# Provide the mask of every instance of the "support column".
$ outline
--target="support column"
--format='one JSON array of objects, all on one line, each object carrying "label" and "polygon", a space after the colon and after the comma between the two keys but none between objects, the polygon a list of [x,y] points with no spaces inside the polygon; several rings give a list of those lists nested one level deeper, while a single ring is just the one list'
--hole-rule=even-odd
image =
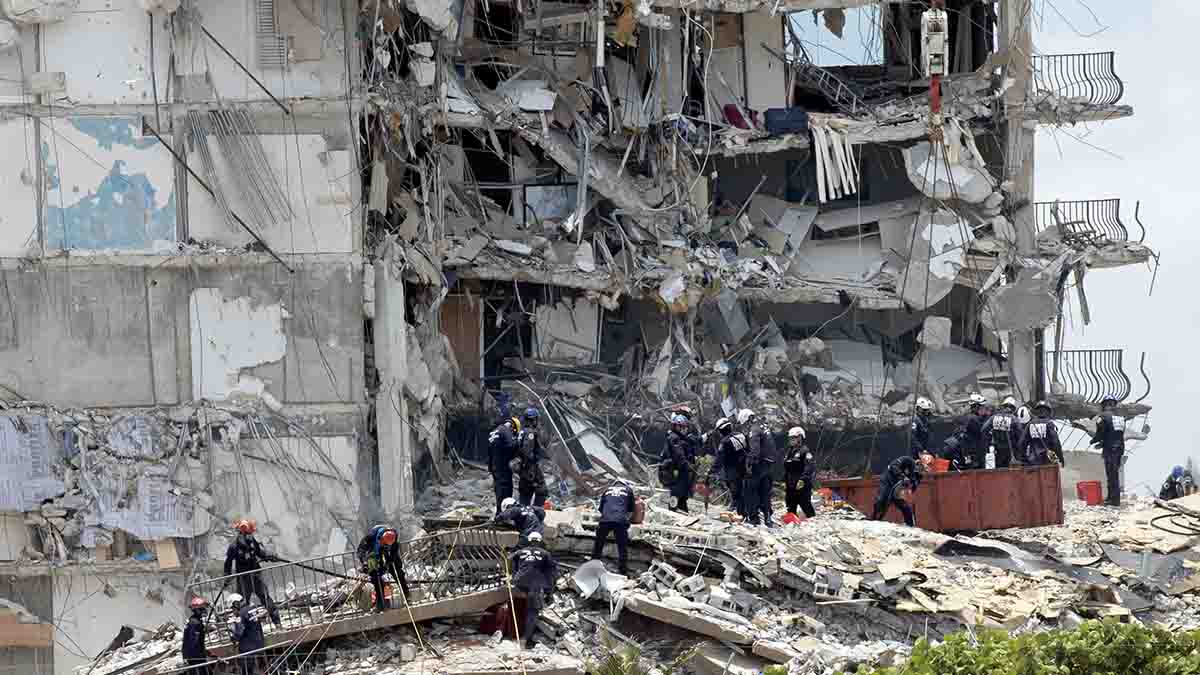
[{"label": "support column", "polygon": [[[1033,80],[1032,10],[1033,0],[1003,0],[1000,18],[1002,27],[1001,44],[1008,57],[1006,76],[1016,81],[1004,94],[1006,126],[1004,181],[1010,205],[1019,206],[1013,213],[1013,223],[1016,233],[1016,250],[1022,257],[1036,254],[1036,227],[1034,213],[1034,173],[1036,121],[1024,121],[1024,111]],[[1037,364],[1043,355],[1037,329],[1010,332],[1008,345],[1010,382],[1017,395],[1024,401],[1029,402],[1040,396]],[[1017,268],[1017,274],[1029,273]]]},{"label": "support column", "polygon": [[375,357],[380,379],[380,387],[375,400],[379,463],[380,503],[383,513],[389,517],[412,510],[414,503],[413,463],[412,456],[413,441],[408,423],[408,403],[404,391],[404,383],[407,376],[407,351],[408,329],[405,313],[405,294],[401,263],[394,258],[392,244],[387,244],[375,265],[375,316],[374,323]]}]

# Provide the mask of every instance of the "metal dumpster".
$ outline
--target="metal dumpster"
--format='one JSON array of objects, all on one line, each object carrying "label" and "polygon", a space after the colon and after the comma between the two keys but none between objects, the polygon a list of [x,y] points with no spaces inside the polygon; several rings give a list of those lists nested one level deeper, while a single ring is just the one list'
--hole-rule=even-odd
[{"label": "metal dumpster", "polygon": [[[1059,465],[1042,465],[1003,469],[937,473],[925,473],[915,495],[914,509],[917,526],[928,530],[942,532],[967,531],[1055,525],[1065,522]],[[879,484],[879,477],[822,480],[821,487],[830,488],[835,497],[839,497],[867,516],[871,515]],[[889,522],[904,522],[901,514],[893,506],[886,517]]]}]

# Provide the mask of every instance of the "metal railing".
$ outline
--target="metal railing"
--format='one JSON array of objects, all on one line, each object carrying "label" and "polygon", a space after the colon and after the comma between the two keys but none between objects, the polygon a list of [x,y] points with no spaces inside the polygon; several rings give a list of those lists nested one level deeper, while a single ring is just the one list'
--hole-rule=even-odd
[{"label": "metal railing", "polygon": [[1091,200],[1040,202],[1035,202],[1035,224],[1039,233],[1050,228],[1057,228],[1062,234],[1065,240],[1074,239],[1096,240],[1101,239],[1117,242],[1129,241],[1129,231],[1121,219],[1119,198]]},{"label": "metal railing", "polygon": [[1046,351],[1048,366],[1045,370],[1048,374],[1047,390],[1053,390],[1052,384],[1056,382],[1064,393],[1080,396],[1089,403],[1098,403],[1109,394],[1119,402],[1124,401],[1132,391],[1131,381],[1123,370],[1123,349],[1105,349],[1101,350],[1078,350]]},{"label": "metal railing", "polygon": [[1060,98],[1096,106],[1104,106],[1116,104],[1123,97],[1124,85],[1115,72],[1114,62],[1115,52],[1100,52],[1046,55],[1038,55],[1033,58],[1033,72],[1035,91],[1042,93],[1050,93]]},{"label": "metal railing", "polygon": [[[361,564],[353,550],[342,553],[266,566],[259,570],[199,581],[187,586],[189,597],[198,595],[207,598],[214,608],[208,615],[210,645],[232,641],[227,620],[231,617],[227,599],[232,592],[242,594],[247,602],[262,607],[263,601],[253,591],[258,583],[265,589],[270,603],[279,612],[280,626],[274,627],[270,616],[263,616],[262,623],[267,634],[280,630],[286,631],[361,617],[373,611],[372,584],[367,576],[359,571]],[[438,533],[399,543],[402,567],[410,592],[408,602],[413,605],[442,600],[503,585],[502,537],[513,534],[477,526]],[[391,608],[404,608],[403,593],[394,578],[387,576],[385,594],[391,593]]]}]

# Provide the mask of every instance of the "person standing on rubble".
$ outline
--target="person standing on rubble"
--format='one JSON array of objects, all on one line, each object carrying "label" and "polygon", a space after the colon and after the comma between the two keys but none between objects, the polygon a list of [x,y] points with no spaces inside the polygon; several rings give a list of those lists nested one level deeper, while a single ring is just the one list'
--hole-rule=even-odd
[{"label": "person standing on rubble", "polygon": [[544,531],[545,510],[539,506],[535,506],[519,503],[511,497],[504,500],[501,512],[495,517],[494,522],[514,527],[520,532],[518,543],[522,547],[528,544],[530,535],[535,533],[542,535]]},{"label": "person standing on rubble", "polygon": [[995,468],[1006,468],[1011,465],[1015,448],[1020,441],[1021,433],[1021,425],[1017,415],[1017,403],[1014,397],[1009,396],[1002,403],[1000,410],[987,418],[982,427],[982,431],[985,442],[990,442],[995,452]]},{"label": "person standing on rubble", "polygon": [[496,501],[496,513],[500,513],[502,501],[513,496],[513,464],[519,441],[521,428],[520,421],[514,416],[502,421],[489,435],[489,471],[493,478],[493,485]]},{"label": "person standing on rubble", "polygon": [[906,525],[911,527],[915,525],[914,514],[910,503],[912,494],[920,483],[921,472],[916,461],[908,456],[902,456],[892,461],[880,476],[880,483],[871,520],[881,520],[892,505],[896,506],[902,514]]},{"label": "person standing on rubble", "polygon": [[540,414],[537,408],[528,407],[523,414],[522,429],[517,447],[517,456],[519,460],[518,475],[518,500],[519,504],[543,507],[548,497],[548,492],[541,462],[546,457],[538,430]]},{"label": "person standing on rubble", "polygon": [[931,434],[931,429],[929,420],[933,412],[934,408],[932,401],[925,397],[918,397],[915,404],[915,412],[910,429],[910,456],[914,459],[919,459],[921,455],[930,452]]},{"label": "person standing on rubble", "polygon": [[1034,418],[1024,428],[1019,445],[1019,452],[1024,463],[1032,465],[1041,465],[1053,463],[1061,463],[1065,466],[1061,443],[1055,423],[1051,418],[1052,409],[1049,403],[1040,399],[1034,405]]},{"label": "person standing on rubble", "polygon": [[[280,615],[271,598],[265,584],[262,579],[261,562],[282,562],[277,556],[267,553],[263,546],[255,537],[256,525],[255,520],[243,518],[234,524],[239,534],[228,547],[224,567],[224,575],[228,577],[236,572],[238,592],[244,597],[255,595],[267,610],[274,625],[281,626]],[[228,585],[230,579],[226,579],[224,583]]]},{"label": "person standing on rubble", "polygon": [[806,433],[802,427],[794,426],[788,432],[788,452],[784,462],[785,478],[785,497],[788,513],[796,514],[798,505],[808,519],[816,516],[812,503],[813,483],[815,475],[815,463],[811,454],[805,443]]},{"label": "person standing on rubble", "polygon": [[386,525],[377,525],[367,532],[361,540],[355,553],[361,565],[361,571],[369,576],[375,592],[375,610],[381,612],[388,608],[390,604],[386,596],[384,578],[389,572],[400,586],[407,604],[409,596],[409,589],[400,556],[397,532],[394,528]]},{"label": "person standing on rubble", "polygon": [[526,597],[526,608],[520,630],[519,638],[523,640],[525,648],[530,649],[534,647],[533,636],[542,608],[553,601],[553,595],[558,574],[558,565],[551,553],[544,548],[542,534],[535,532],[530,535],[528,546],[516,550],[511,556],[510,563],[513,568],[513,586],[524,593]]},{"label": "person standing on rubble", "polygon": [[971,468],[978,469],[986,468],[986,454],[988,445],[983,433],[983,427],[990,412],[985,398],[976,392],[969,395],[969,411],[961,425],[959,434],[965,455],[969,459]]},{"label": "person standing on rubble", "polygon": [[1178,499],[1193,494],[1196,490],[1193,478],[1190,472],[1186,470],[1183,466],[1175,466],[1165,481],[1161,488],[1158,496],[1160,500],[1169,500]]},{"label": "person standing on rubble", "polygon": [[265,638],[260,618],[261,608],[253,607],[245,602],[242,595],[235,593],[230,596],[229,601],[233,615],[229,620],[232,637],[237,646],[239,656],[237,661],[240,675],[255,675],[255,665],[258,660],[258,656],[249,654],[265,648]]},{"label": "person standing on rubble", "polygon": [[764,524],[769,527],[773,526],[771,496],[773,479],[772,472],[777,456],[773,434],[765,424],[759,422],[755,413],[748,409],[741,409],[738,414],[738,423],[747,440],[746,463],[747,486],[744,492],[745,505],[748,523],[752,525]]},{"label": "person standing on rubble", "polygon": [[716,432],[718,436],[717,463],[720,467],[721,475],[730,495],[730,503],[734,511],[740,515],[745,516],[744,502],[742,494],[745,477],[743,473],[744,463],[742,455],[745,449],[745,439],[743,435],[734,433],[733,421],[723,417],[716,422]]},{"label": "person standing on rubble", "polygon": [[592,559],[600,560],[610,532],[614,536],[618,551],[618,572],[627,576],[627,547],[631,515],[634,513],[635,495],[631,487],[624,481],[618,481],[605,490],[599,501],[600,517],[595,536],[592,554]]},{"label": "person standing on rubble", "polygon": [[688,513],[688,500],[693,488],[693,466],[698,449],[697,440],[690,432],[690,423],[686,415],[676,412],[671,415],[670,421],[671,425],[667,434],[665,446],[660,455],[659,477],[664,486],[668,488],[676,503],[671,509],[683,513]]},{"label": "person standing on rubble", "polygon": [[1124,437],[1125,429],[1125,418],[1114,412],[1118,402],[1115,397],[1108,395],[1101,402],[1101,414],[1096,421],[1096,431],[1091,440],[1091,446],[1100,447],[1105,467],[1107,490],[1105,504],[1111,506],[1120,506],[1121,498],[1120,473],[1125,449]]},{"label": "person standing on rubble", "polygon": [[211,675],[211,669],[206,665],[209,659],[206,644],[207,627],[205,623],[205,615],[209,607],[207,600],[199,596],[194,596],[189,603],[191,613],[183,633],[182,646],[182,657],[190,675]]}]

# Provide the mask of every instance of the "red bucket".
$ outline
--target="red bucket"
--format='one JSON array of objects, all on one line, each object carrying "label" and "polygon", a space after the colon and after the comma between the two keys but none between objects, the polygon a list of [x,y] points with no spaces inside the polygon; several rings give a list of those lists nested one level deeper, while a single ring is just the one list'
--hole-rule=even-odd
[{"label": "red bucket", "polygon": [[950,460],[936,458],[932,460],[931,467],[932,472],[937,473],[948,472],[950,468],[951,464]]},{"label": "red bucket", "polygon": [[1090,506],[1095,506],[1101,504],[1103,500],[1101,485],[1100,481],[1083,481],[1078,483],[1076,487],[1078,498]]}]

